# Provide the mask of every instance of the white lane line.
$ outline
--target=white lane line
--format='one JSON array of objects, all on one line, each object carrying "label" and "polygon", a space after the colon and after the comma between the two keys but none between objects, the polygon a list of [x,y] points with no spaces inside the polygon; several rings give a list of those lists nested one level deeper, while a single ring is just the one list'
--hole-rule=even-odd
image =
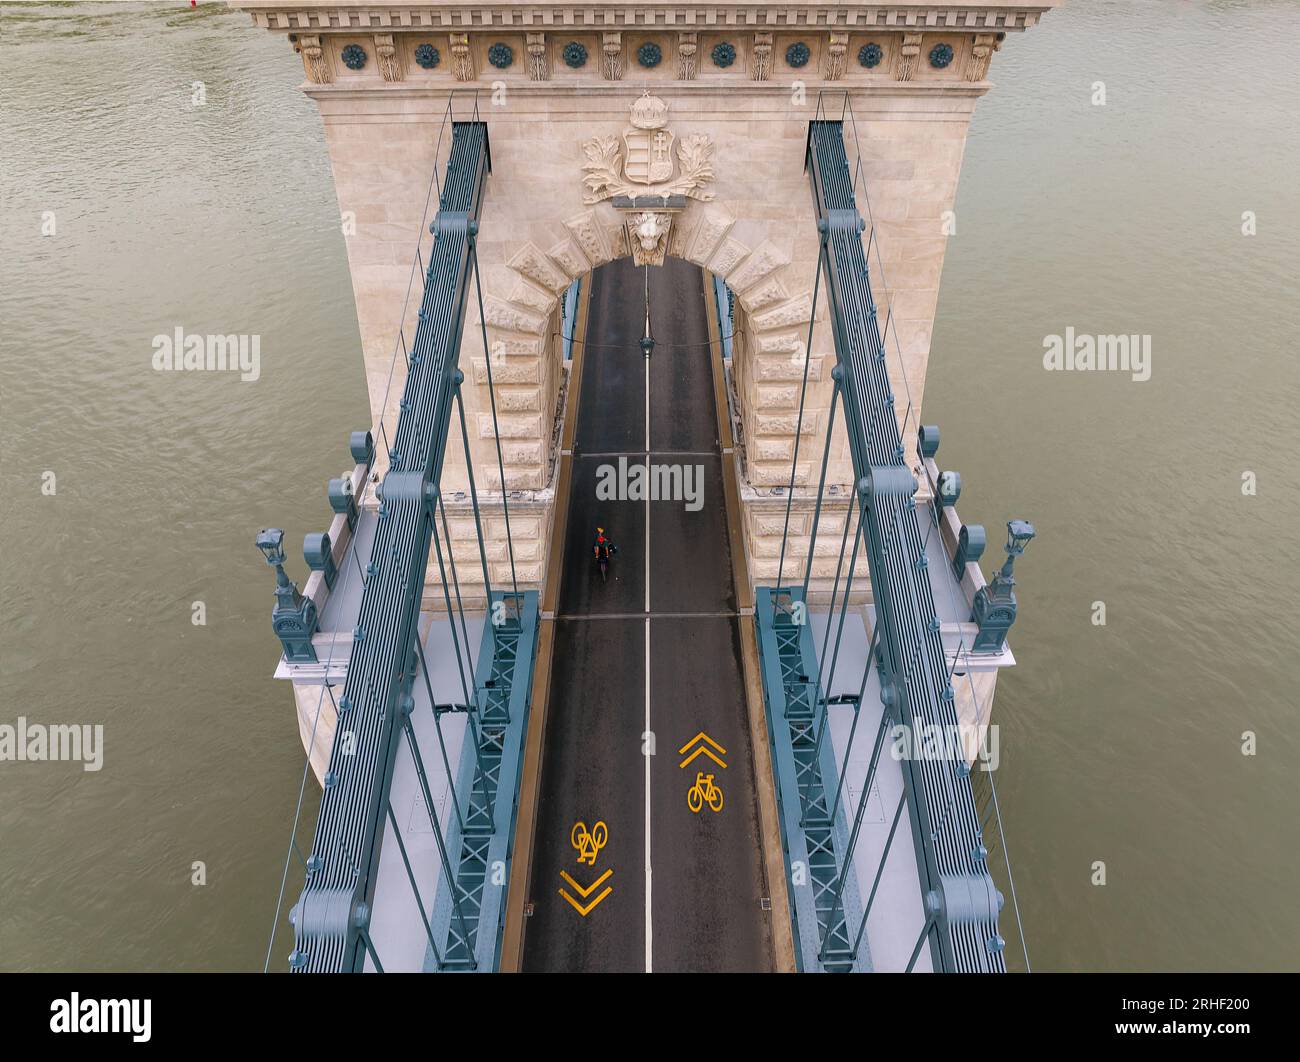
[{"label": "white lane line", "polygon": [[[651,829],[650,794],[650,771],[651,757],[645,754],[645,871],[646,875],[645,882],[646,897],[645,906],[645,972],[652,972],[652,941],[653,937],[652,908]],[[650,626],[647,620],[645,627],[645,708],[644,731],[648,735],[650,731]]]},{"label": "white lane line", "polygon": [[[644,754],[644,819],[645,905],[645,972],[652,973],[652,876],[651,853],[651,780],[650,773],[651,757]],[[646,499],[644,560],[645,592],[645,683],[643,749],[651,731],[650,708],[650,589],[650,506],[648,495]],[[649,463],[650,439],[650,365],[648,357],[645,361],[645,443],[647,466]]]}]

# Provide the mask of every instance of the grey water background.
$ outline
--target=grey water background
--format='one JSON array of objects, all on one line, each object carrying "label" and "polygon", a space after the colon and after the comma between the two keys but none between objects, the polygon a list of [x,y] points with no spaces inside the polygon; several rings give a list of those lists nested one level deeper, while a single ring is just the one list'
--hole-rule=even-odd
[{"label": "grey water background", "polygon": [[[942,425],[941,465],[963,472],[962,518],[990,528],[990,568],[1007,517],[1033,519],[1040,534],[1018,566],[1021,616],[1011,639],[1020,665],[1002,676],[994,719],[1002,726],[999,786],[1031,956],[1038,969],[1300,969],[1300,827],[1296,826],[1300,707],[1292,672],[1300,642],[1297,447],[1300,195],[1300,86],[1277,42],[1300,39],[1300,6],[1279,0],[1076,0],[1005,44],[971,128],[940,300],[923,419]],[[251,542],[259,526],[286,527],[293,573],[302,579],[301,534],[327,525],[326,480],[345,466],[347,432],[369,420],[350,282],[320,123],[291,47],[223,7],[170,4],[0,5],[0,721],[104,723],[105,768],[94,774],[72,764],[0,763],[0,969],[261,969],[303,763],[289,691],[270,677],[278,652],[268,626],[273,580]],[[186,331],[261,335],[261,379],[152,372],[152,336]],[[1043,371],[1043,338],[1066,331],[1152,335],[1153,378]],[[42,212],[54,211],[58,235],[41,237]],[[1257,734],[1258,756],[1242,756],[1242,732]],[[1257,213],[1258,236],[1240,234],[1246,210]],[[1258,476],[1257,497],[1240,492],[1245,470]],[[206,83],[207,105],[191,105],[192,82]],[[205,602],[207,626],[191,624],[192,602]],[[44,471],[57,473],[57,494],[41,495]],[[291,943],[281,934],[272,965],[280,969]],[[1106,602],[1107,625],[1092,624],[1093,602]],[[192,885],[193,862],[206,864],[207,885]],[[1107,105],[1093,106],[1093,82],[1105,82]]]}]

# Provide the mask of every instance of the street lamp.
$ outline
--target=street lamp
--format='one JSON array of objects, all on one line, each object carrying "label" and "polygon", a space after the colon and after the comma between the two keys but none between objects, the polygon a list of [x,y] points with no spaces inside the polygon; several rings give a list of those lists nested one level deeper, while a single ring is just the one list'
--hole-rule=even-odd
[{"label": "street lamp", "polygon": [[284,530],[276,528],[261,529],[256,538],[256,546],[264,554],[267,564],[276,568],[278,576],[287,580],[283,573],[282,564],[284,559],[283,546]]},{"label": "street lamp", "polygon": [[269,528],[260,530],[256,538],[256,546],[263,554],[267,564],[275,568],[277,577],[276,602],[272,615],[273,630],[281,640],[286,660],[292,662],[316,662],[317,658],[311,639],[318,627],[316,605],[311,599],[302,597],[295,584],[290,581],[284,570],[283,529]]},{"label": "street lamp", "polygon": [[644,334],[640,341],[640,348],[645,358],[649,360],[655,344],[651,332],[650,306],[649,295],[649,277],[650,267],[648,262],[645,267],[645,311]]},{"label": "street lamp", "polygon": [[1013,520],[1008,523],[1008,538],[1005,547],[1008,557],[998,576],[1014,584],[1012,576],[1013,566],[1015,557],[1022,555],[1029,541],[1036,537],[1036,531],[1032,523],[1022,520]]},{"label": "street lamp", "polygon": [[1027,544],[1037,535],[1033,524],[1023,520],[1013,520],[1007,523],[1008,534],[1005,548],[1007,559],[990,583],[978,591],[974,603],[972,619],[980,627],[972,648],[976,652],[999,652],[1004,648],[1007,631],[1015,621],[1018,607],[1014,591],[1015,581],[1013,573],[1015,558],[1022,555]]}]

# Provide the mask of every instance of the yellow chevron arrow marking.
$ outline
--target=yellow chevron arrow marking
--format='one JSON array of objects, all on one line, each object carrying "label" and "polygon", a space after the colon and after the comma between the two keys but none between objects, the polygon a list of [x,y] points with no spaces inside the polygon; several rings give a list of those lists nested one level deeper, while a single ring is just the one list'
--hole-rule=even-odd
[{"label": "yellow chevron arrow marking", "polygon": [[560,873],[561,877],[581,895],[585,899],[603,882],[613,873],[612,868],[605,871],[599,878],[588,887],[585,888],[577,883],[567,872],[562,870]]},{"label": "yellow chevron arrow marking", "polygon": [[[563,887],[558,890],[560,895],[584,918],[612,892],[612,886],[606,886],[604,890],[593,900],[585,906],[580,905]],[[607,879],[614,872],[610,867],[596,881],[586,888],[580,885],[565,871],[560,872],[562,878],[571,886],[585,899]]]},{"label": "yellow chevron arrow marking", "polygon": [[684,768],[701,754],[706,755],[722,768],[726,768],[727,764],[710,750],[707,746],[711,745],[720,754],[726,754],[726,749],[701,731],[694,737],[679,749],[679,754],[684,754],[694,745],[699,744],[698,748],[679,764],[679,768]]}]

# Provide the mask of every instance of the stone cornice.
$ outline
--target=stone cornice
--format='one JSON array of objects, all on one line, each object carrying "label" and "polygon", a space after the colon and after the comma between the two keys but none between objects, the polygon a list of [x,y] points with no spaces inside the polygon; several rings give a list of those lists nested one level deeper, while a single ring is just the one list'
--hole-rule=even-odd
[{"label": "stone cornice", "polygon": [[[300,86],[304,93],[318,102],[333,100],[354,103],[379,101],[384,99],[429,101],[428,112],[405,110],[398,113],[408,118],[426,113],[441,117],[446,111],[448,86],[375,83],[364,86],[307,83]],[[634,82],[578,83],[563,85],[552,82],[522,82],[513,86],[511,91],[538,97],[590,100],[603,97],[618,101],[620,109],[625,107],[630,85],[634,91],[640,86]],[[955,80],[947,82],[886,82],[869,86],[873,98],[917,99],[918,94],[930,97],[974,98],[986,95],[991,83]],[[773,99],[781,102],[780,113],[788,113],[789,86],[785,84],[746,81],[727,83],[727,98]],[[717,95],[718,83],[668,82],[658,87],[658,91],[670,91],[675,95],[698,95],[705,98]],[[490,89],[461,86],[456,90],[466,93],[467,100],[477,93],[487,100]],[[383,116],[385,122],[392,122],[394,112],[378,110],[375,114]],[[825,86],[841,93],[845,85],[832,82]],[[850,84],[848,89],[863,92],[867,86]],[[916,113],[908,112],[903,117],[918,121]],[[355,112],[349,112],[349,120],[355,117]]]},{"label": "stone cornice", "polygon": [[392,0],[369,3],[348,3],[335,0],[227,0],[232,7],[248,11],[257,25],[270,30],[288,32],[341,33],[382,30],[480,30],[568,28],[589,30],[645,27],[673,29],[796,29],[903,30],[1014,32],[1034,27],[1043,13],[1057,6],[1062,0],[965,0],[959,3],[931,0],[896,0],[884,3],[790,0],[778,3],[721,3],[693,0],[654,4],[609,0],[583,3],[572,0],[535,0],[524,4],[467,3],[462,0]]}]

